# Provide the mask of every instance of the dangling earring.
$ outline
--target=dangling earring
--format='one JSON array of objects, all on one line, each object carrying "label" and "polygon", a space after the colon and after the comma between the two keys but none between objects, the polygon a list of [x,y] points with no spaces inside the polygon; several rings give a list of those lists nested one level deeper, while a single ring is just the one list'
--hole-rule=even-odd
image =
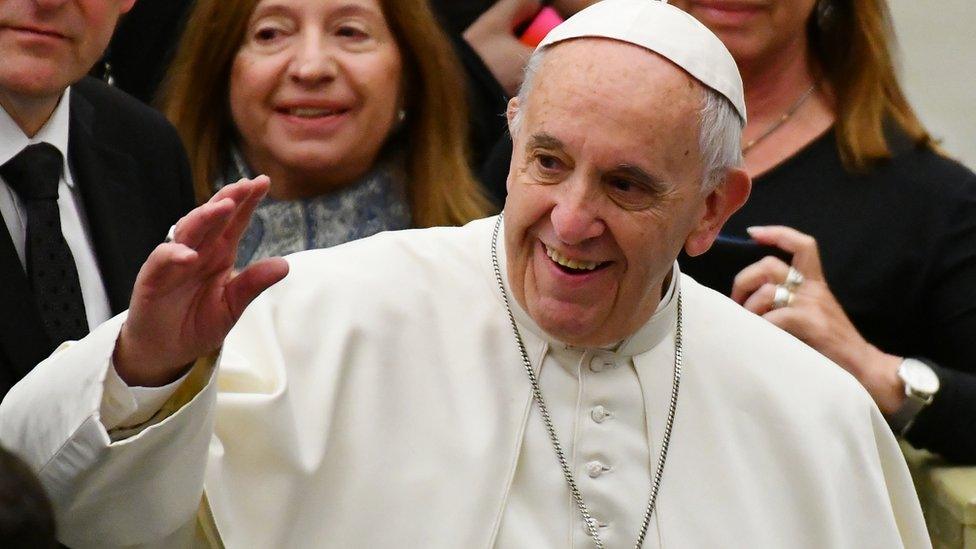
[{"label": "dangling earring", "polygon": [[398,123],[402,124],[405,120],[407,115],[406,110],[402,108],[400,108],[397,112],[397,119]]}]

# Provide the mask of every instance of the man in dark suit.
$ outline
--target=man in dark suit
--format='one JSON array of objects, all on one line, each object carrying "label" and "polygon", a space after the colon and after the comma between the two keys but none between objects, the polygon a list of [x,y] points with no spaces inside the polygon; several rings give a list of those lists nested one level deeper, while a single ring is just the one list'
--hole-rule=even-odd
[{"label": "man in dark suit", "polygon": [[80,337],[111,316],[126,308],[134,278],[150,251],[163,240],[169,227],[193,205],[192,185],[185,153],[174,130],[159,114],[126,95],[84,75],[104,52],[119,16],[131,8],[134,0],[0,0],[0,139],[0,310],[0,398],[63,340]]}]

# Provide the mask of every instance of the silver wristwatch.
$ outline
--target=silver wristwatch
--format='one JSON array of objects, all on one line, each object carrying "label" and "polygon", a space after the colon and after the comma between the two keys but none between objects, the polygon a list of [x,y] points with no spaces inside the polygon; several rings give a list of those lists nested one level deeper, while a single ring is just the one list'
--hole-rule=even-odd
[{"label": "silver wristwatch", "polygon": [[906,357],[900,365],[897,374],[904,384],[906,397],[899,409],[888,417],[888,422],[894,432],[899,435],[904,435],[912,425],[918,413],[931,403],[940,386],[939,378],[933,369],[923,361]]}]

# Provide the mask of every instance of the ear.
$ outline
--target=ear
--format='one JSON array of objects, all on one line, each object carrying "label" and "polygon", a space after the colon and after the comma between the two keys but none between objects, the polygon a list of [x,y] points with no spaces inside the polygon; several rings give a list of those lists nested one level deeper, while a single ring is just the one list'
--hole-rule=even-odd
[{"label": "ear", "polygon": [[724,180],[706,197],[704,206],[705,210],[697,226],[686,239],[684,249],[689,256],[696,256],[708,251],[722,227],[732,214],[740,208],[746,201],[751,191],[751,179],[742,169],[733,169],[728,171]]},{"label": "ear", "polygon": [[513,139],[515,138],[515,134],[513,126],[513,122],[520,109],[519,97],[512,97],[509,101],[507,106],[506,115],[509,132]]},{"label": "ear", "polygon": [[509,100],[506,112],[506,116],[509,130],[513,144],[513,151],[511,161],[509,174],[506,183],[506,190],[509,192],[512,184],[512,175],[515,170],[515,165],[517,157],[518,144],[516,132],[513,126],[513,122],[520,109],[520,103],[518,97],[514,97]]},{"label": "ear", "polygon": [[119,13],[122,14],[126,13],[131,10],[136,0],[121,0],[120,4]]}]

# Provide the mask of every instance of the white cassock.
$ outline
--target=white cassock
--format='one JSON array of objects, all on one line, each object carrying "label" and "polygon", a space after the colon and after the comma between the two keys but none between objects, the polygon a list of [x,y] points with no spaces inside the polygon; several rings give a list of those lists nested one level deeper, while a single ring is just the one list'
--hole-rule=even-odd
[{"label": "white cassock", "polygon": [[[73,547],[200,545],[216,528],[226,547],[481,548],[591,548],[534,404],[489,260],[493,218],[462,227],[388,233],[347,245],[290,256],[290,275],[254,302],[226,341],[217,373],[202,360],[167,405],[149,424],[110,436],[102,423],[121,424],[137,407],[127,389],[113,385],[109,360],[122,319],[111,320],[83,341],[64,347],[17,386],[0,407],[0,438],[34,465],[55,500],[62,540]],[[786,333],[688,278],[677,276],[657,312],[641,330],[612,350],[570,348],[546,336],[520,309],[515,314],[571,465],[608,548],[632,546],[647,501],[652,467],[657,460],[671,391],[677,292],[683,296],[684,369],[671,445],[656,511],[644,546],[651,548],[857,548],[930,547],[916,496],[898,445],[869,396],[850,375]]]}]

